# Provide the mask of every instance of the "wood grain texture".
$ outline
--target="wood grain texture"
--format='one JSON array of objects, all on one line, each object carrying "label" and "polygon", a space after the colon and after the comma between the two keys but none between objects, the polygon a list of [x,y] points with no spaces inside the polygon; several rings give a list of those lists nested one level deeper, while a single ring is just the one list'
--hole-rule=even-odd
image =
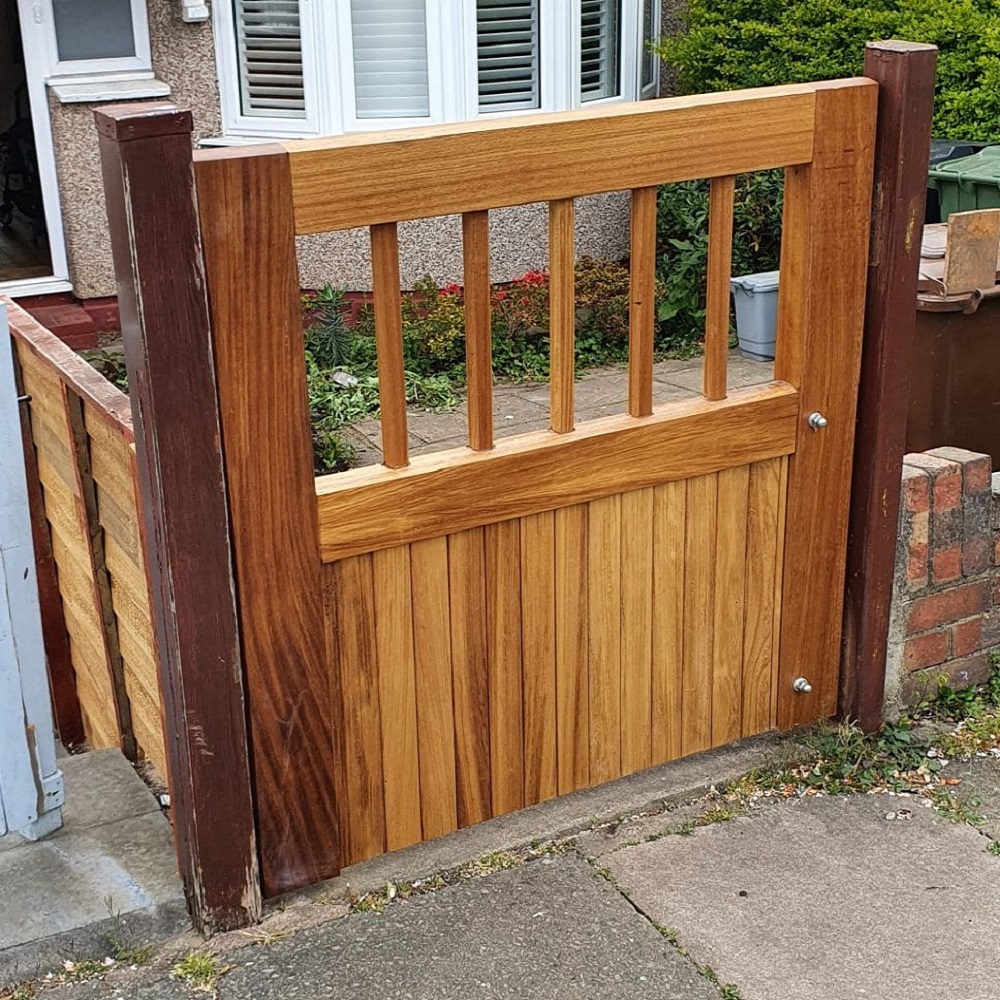
[{"label": "wood grain texture", "polygon": [[[791,260],[798,261],[787,282],[782,259],[782,293],[806,303],[802,342],[799,433],[797,447],[789,465],[787,531],[781,616],[781,662],[778,709],[780,727],[784,728],[834,714],[837,704],[849,492],[836,486],[850,482],[864,312],[865,271],[867,266],[877,85],[870,80],[865,84],[838,82],[817,85],[816,147],[813,162],[786,181],[786,203],[799,228],[789,235]],[[805,421],[811,411],[822,411],[829,424],[821,431],[810,430]],[[796,676],[806,676],[813,686],[810,694],[794,693],[792,683]],[[832,484],[830,489],[817,488],[817,484]]]},{"label": "wood grain texture", "polygon": [[[166,731],[174,833],[180,869],[196,926],[205,933],[232,929],[259,920],[262,907],[256,820],[267,813],[266,804],[256,815],[250,770],[243,668],[232,553],[214,357],[219,358],[221,340],[212,336],[192,166],[192,115],[171,106],[130,104],[97,111],[102,168],[134,422],[143,543],[149,577]],[[231,229],[227,218],[216,235],[218,256],[239,275],[211,295],[227,314],[227,300],[241,304],[251,288],[266,296],[262,272],[239,268],[244,253],[281,266],[280,240],[273,247],[264,232],[246,233],[246,201],[254,192],[237,182],[226,200],[218,188],[211,189],[205,202],[238,220]],[[282,341],[272,317],[240,311],[228,345],[247,368],[274,367],[274,357],[253,345],[254,333],[270,346]],[[277,590],[288,596],[280,559],[268,562],[272,580],[252,589],[262,604],[244,608],[250,619],[281,620],[284,610],[265,611]],[[234,390],[255,417],[266,413],[266,387],[258,399],[252,377]],[[296,782],[281,771],[271,775],[293,798],[277,815],[279,824],[302,808],[294,795]],[[268,450],[257,423],[248,437],[270,469]],[[268,491],[256,469],[249,476],[258,499]],[[309,622],[322,649],[322,620],[319,614]],[[293,637],[291,661],[301,667],[300,640]],[[281,698],[266,706],[281,718]],[[191,587],[191,567],[197,565],[198,587]],[[230,472],[238,463],[236,453],[228,456]],[[307,881],[318,869],[295,873]],[[248,237],[236,250],[227,241]],[[293,314],[299,317],[296,286]]]},{"label": "wood grain texture", "polygon": [[486,604],[486,565],[484,529],[479,528],[448,535],[448,545],[453,685],[454,699],[458,826],[464,827],[492,817],[491,764],[490,758],[491,731]]},{"label": "wood grain texture", "polygon": [[469,446],[476,451],[488,450],[493,447],[492,361],[490,256],[488,211],[463,214],[463,265]]},{"label": "wood grain texture", "polygon": [[621,745],[621,496],[614,494],[589,503],[588,522],[588,602],[589,636],[590,737],[590,779],[593,786],[622,776]]},{"label": "wood grain texture", "polygon": [[344,820],[340,827],[344,865],[350,865],[386,851],[386,818],[383,776],[378,656],[376,634],[374,579],[371,556],[360,556],[338,562],[323,568],[323,589],[331,689],[340,705],[341,738],[329,744],[336,794]]},{"label": "wood grain texture", "polygon": [[556,639],[556,585],[555,512],[545,512],[524,517],[520,522],[521,615],[523,672],[524,778],[524,805],[535,804],[557,795]]},{"label": "wood grain texture", "polygon": [[562,794],[588,787],[590,770],[589,697],[588,506],[582,504],[554,510],[555,556],[556,704],[558,792]]},{"label": "wood grain texture", "polygon": [[398,468],[408,465],[407,414],[403,355],[398,233],[394,222],[371,227],[371,245],[376,348],[379,389],[381,438],[384,466]]},{"label": "wood grain texture", "polygon": [[489,690],[491,800],[493,815],[499,815],[522,808],[524,804],[523,743],[523,699],[521,629],[520,525],[518,521],[505,521],[487,526],[484,531],[485,555],[487,639]]},{"label": "wood grain texture", "polygon": [[631,206],[628,396],[628,413],[636,417],[646,416],[652,413],[653,405],[652,383],[655,313],[657,187],[644,187],[632,191]]},{"label": "wood grain texture", "polygon": [[120,698],[116,696],[113,672],[96,575],[90,523],[78,462],[80,458],[70,416],[70,392],[56,368],[48,362],[46,356],[28,349],[25,342],[17,342],[23,390],[33,398],[28,405],[44,512],[50,526],[52,551],[58,572],[57,580],[86,739],[92,747],[121,747],[123,730],[119,716]]},{"label": "wood grain texture", "polygon": [[550,424],[553,431],[563,433],[573,430],[575,423],[574,401],[576,308],[575,303],[575,202],[571,198],[552,201],[549,206],[550,340]]},{"label": "wood grain texture", "polygon": [[[811,84],[761,90],[723,93],[589,108],[577,111],[422,128],[285,143],[291,158],[297,233],[302,234],[536,202],[726,174],[736,174],[810,161],[815,100]],[[199,161],[240,157],[239,150],[208,150],[197,153]]]},{"label": "wood grain texture", "polygon": [[912,306],[917,288],[920,248],[913,234],[920,233],[926,199],[924,169],[930,141],[937,50],[934,46],[895,42],[876,42],[866,46],[865,74],[879,83],[879,104],[875,148],[872,222],[857,419],[847,562],[840,714],[855,719],[868,732],[881,726],[884,700],[886,651],[896,551],[902,456],[907,449],[907,408],[899,403],[909,395],[916,319]]},{"label": "wood grain texture", "polygon": [[[339,871],[338,810],[325,759],[316,747],[335,747],[335,753],[346,753],[349,745],[341,744],[330,689],[323,630],[321,567],[316,544],[316,516],[302,328],[287,157],[258,149],[256,156],[199,163],[196,172],[214,348],[253,747],[258,827],[265,893],[274,894],[326,878]],[[260,210],[247,213],[248,202]]]},{"label": "wood grain texture", "polygon": [[684,480],[657,486],[654,490],[653,523],[653,600],[655,611],[652,644],[651,684],[652,714],[651,755],[654,764],[678,758],[682,752],[682,692],[684,653],[684,597],[686,582],[685,569],[686,505],[687,484]]},{"label": "wood grain texture", "polygon": [[712,702],[712,744],[718,746],[739,738],[742,730],[745,586],[746,575],[749,466],[725,469],[718,474],[714,617],[713,631]]},{"label": "wood grain texture", "polygon": [[137,761],[137,746],[132,726],[131,709],[128,696],[111,591],[111,583],[105,556],[104,534],[98,509],[97,492],[91,469],[90,443],[86,428],[83,402],[74,392],[64,389],[68,421],[73,440],[77,486],[85,519],[86,539],[90,549],[91,573],[94,585],[97,611],[110,674],[120,735],[119,744],[127,759]]},{"label": "wood grain texture", "polygon": [[652,642],[653,619],[654,489],[648,488],[623,494],[621,499],[621,764],[623,773],[630,773],[649,767],[652,762]]},{"label": "wood grain texture", "polygon": [[707,749],[712,745],[713,668],[716,546],[718,511],[718,475],[713,474],[688,480],[686,498],[684,623],[683,645],[684,655],[681,715],[682,725],[681,748],[684,755]]},{"label": "wood grain texture", "polygon": [[725,398],[727,390],[727,369],[730,329],[730,280],[732,271],[733,219],[735,188],[735,176],[715,177],[710,181],[709,214],[709,249],[706,286],[706,317],[703,391],[706,398],[712,400]]},{"label": "wood grain texture", "polygon": [[652,417],[638,419],[623,415],[597,419],[566,435],[543,431],[500,440],[490,453],[474,453],[464,449],[415,457],[407,469],[362,468],[316,480],[322,556],[328,560],[541,511],[790,453],[795,445],[796,392],[781,384],[734,391],[723,401],[686,400],[658,406]]},{"label": "wood grain texture", "polygon": [[983,209],[973,211],[953,213],[947,220],[948,234],[944,262],[944,294],[949,295],[993,287],[996,281],[998,249],[1000,251],[1000,209]]},{"label": "wood grain texture", "polygon": [[787,475],[786,460],[775,459],[751,466],[748,490],[745,583],[745,612],[743,630],[741,735],[748,736],[765,731],[772,725],[773,664],[776,653],[776,597],[780,596],[779,572],[780,552],[784,542],[780,505],[783,478]]},{"label": "wood grain texture", "polygon": [[[60,740],[66,748],[71,748],[84,742],[85,736],[70,647],[62,606],[49,526],[45,518],[44,500],[31,428],[29,406],[22,405],[19,410],[32,536],[45,657],[51,690],[56,729]],[[17,393],[24,396],[23,381],[18,356],[20,342],[14,338],[12,356]]]},{"label": "wood grain texture", "polygon": [[420,797],[423,837],[428,839],[447,834],[458,828],[454,701],[452,676],[451,613],[447,538],[441,537],[414,543],[410,548],[410,569],[412,585],[414,645],[420,781]]},{"label": "wood grain texture", "polygon": [[400,546],[373,553],[372,560],[379,698],[385,807],[386,849],[393,852],[421,840],[421,819],[415,670],[413,636],[413,612],[409,546]]}]

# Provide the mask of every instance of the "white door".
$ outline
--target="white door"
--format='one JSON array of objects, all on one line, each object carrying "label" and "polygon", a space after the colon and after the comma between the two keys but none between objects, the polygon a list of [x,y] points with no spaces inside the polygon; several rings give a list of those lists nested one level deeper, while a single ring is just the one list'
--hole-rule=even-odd
[{"label": "white door", "polygon": [[15,830],[32,840],[54,830],[61,824],[62,778],[56,765],[54,727],[43,644],[18,406],[5,305],[0,304],[0,836]]},{"label": "white door", "polygon": [[38,295],[71,290],[57,181],[54,149],[46,87],[46,80],[49,72],[46,28],[39,0],[17,0],[17,10],[23,47],[28,93],[51,261],[52,274],[18,281],[0,281],[0,294],[11,296]]}]

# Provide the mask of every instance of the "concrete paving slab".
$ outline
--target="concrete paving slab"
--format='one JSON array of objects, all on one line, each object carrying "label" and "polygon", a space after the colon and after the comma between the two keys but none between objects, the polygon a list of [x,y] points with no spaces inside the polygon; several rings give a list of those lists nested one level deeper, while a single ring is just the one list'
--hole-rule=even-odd
[{"label": "concrete paving slab", "polygon": [[975,758],[969,762],[955,761],[950,763],[946,769],[947,773],[959,778],[962,784],[952,790],[960,801],[968,798],[974,811],[983,817],[982,832],[995,840],[1000,840],[1000,758],[989,756],[982,758]]},{"label": "concrete paving slab", "polygon": [[88,753],[61,761],[66,781],[65,823],[62,829],[43,841],[19,843],[0,854],[0,884],[2,891],[0,930],[0,985],[32,977],[69,959],[100,958],[109,953],[108,935],[115,934],[131,947],[185,929],[189,924],[168,823],[148,789],[117,750]]},{"label": "concrete paving slab", "polygon": [[[408,1000],[551,1000],[718,1000],[719,993],[609,884],[580,859],[565,855],[466,882],[386,907],[384,914],[356,914],[263,947],[247,948],[224,956],[235,967],[218,982],[219,1000],[246,1000],[401,998]],[[191,995],[179,984],[164,979],[154,984],[128,986],[112,995],[157,1000]],[[106,985],[54,992],[53,1000],[111,995]]]},{"label": "concrete paving slab", "polygon": [[[773,378],[773,362],[760,362],[743,358],[738,351],[730,351],[727,378],[729,388],[740,388],[770,382]],[[673,385],[690,390],[701,390],[702,374],[699,369],[689,369],[662,375],[661,379]]]},{"label": "concrete paving slab", "polygon": [[[972,828],[941,819],[914,799],[859,796],[843,798],[809,798],[697,830],[692,836],[668,838],[615,852],[602,860],[630,898],[647,916],[674,930],[695,961],[711,965],[723,981],[736,983],[743,1000],[814,1000],[817,996],[844,1000],[998,1000],[1000,983],[996,975],[1000,918],[1000,860],[986,853],[986,839]],[[907,821],[885,819],[905,801],[913,816]]]}]

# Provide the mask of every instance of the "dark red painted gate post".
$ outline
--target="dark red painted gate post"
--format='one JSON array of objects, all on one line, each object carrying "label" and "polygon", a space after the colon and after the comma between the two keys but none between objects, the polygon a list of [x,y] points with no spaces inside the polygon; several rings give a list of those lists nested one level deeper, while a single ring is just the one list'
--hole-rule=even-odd
[{"label": "dark red painted gate post", "polygon": [[875,155],[873,213],[848,541],[840,713],[870,732],[882,723],[887,640],[896,551],[898,514],[916,314],[916,296],[925,199],[937,50],[935,46],[899,41],[871,42],[866,49],[865,75],[880,83]]},{"label": "dark red painted gate post", "polygon": [[173,817],[180,867],[192,916],[200,929],[208,933],[245,926],[260,919],[261,898],[237,612],[212,342],[193,177],[190,112],[166,104],[127,104],[96,112],[133,416],[165,717]]}]

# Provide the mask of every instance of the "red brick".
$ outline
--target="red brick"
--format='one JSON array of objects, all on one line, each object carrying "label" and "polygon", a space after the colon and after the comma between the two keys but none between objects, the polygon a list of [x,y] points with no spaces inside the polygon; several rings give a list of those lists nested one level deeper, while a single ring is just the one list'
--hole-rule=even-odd
[{"label": "red brick", "polygon": [[988,454],[975,452],[959,448],[943,447],[931,450],[928,454],[946,461],[958,463],[962,467],[963,481],[963,491],[968,494],[980,493],[989,489],[991,484],[991,458]]},{"label": "red brick", "polygon": [[943,675],[946,683],[957,690],[971,685],[983,683],[988,679],[991,668],[990,658],[987,653],[981,652],[969,657],[948,661],[942,665],[936,665],[920,671],[914,671],[906,676],[902,686],[902,695],[904,703],[911,706],[927,702],[936,695],[938,678]]},{"label": "red brick", "polygon": [[985,582],[974,582],[951,588],[938,593],[918,598],[912,603],[908,617],[907,630],[910,634],[926,631],[944,624],[949,624],[985,611],[989,600],[988,589]]},{"label": "red brick", "polygon": [[94,339],[99,331],[91,316],[78,305],[70,304],[44,306],[33,309],[31,313],[36,320],[58,337],[71,346],[77,346],[88,338]]},{"label": "red brick", "polygon": [[983,617],[978,617],[968,621],[957,624],[952,628],[952,643],[953,655],[958,657],[967,655],[982,649]]},{"label": "red brick", "polygon": [[904,477],[903,487],[906,509],[911,512],[916,513],[928,512],[930,503],[929,476],[922,470],[904,467],[903,473]]},{"label": "red brick", "polygon": [[933,503],[935,512],[947,510],[960,506],[962,491],[962,478],[960,473],[941,475],[935,478],[933,489]]},{"label": "red brick", "polygon": [[907,566],[907,581],[912,584],[926,585],[928,577],[928,544],[924,543],[911,543],[909,547]]},{"label": "red brick", "polygon": [[962,551],[957,545],[952,547],[934,552],[932,558],[932,574],[934,583],[942,583],[954,581],[960,577],[962,572]]},{"label": "red brick", "polygon": [[947,630],[927,633],[907,640],[904,645],[903,660],[905,669],[911,671],[933,666],[941,663],[949,657],[949,636]]},{"label": "red brick", "polygon": [[963,573],[967,576],[977,575],[985,571],[990,566],[990,551],[989,542],[985,539],[978,538],[967,541],[963,547],[962,558]]},{"label": "red brick", "polygon": [[998,537],[995,543],[994,560],[994,564],[1000,566],[1000,537]]}]

